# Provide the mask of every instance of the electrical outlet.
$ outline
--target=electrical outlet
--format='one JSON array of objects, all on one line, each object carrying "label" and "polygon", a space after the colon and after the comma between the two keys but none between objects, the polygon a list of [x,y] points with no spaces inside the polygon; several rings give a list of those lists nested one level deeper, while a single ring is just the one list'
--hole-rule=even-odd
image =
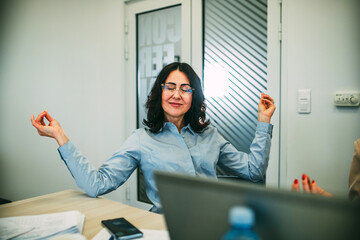
[{"label": "electrical outlet", "polygon": [[125,192],[125,196],[126,200],[128,200],[129,202],[130,198],[130,187],[126,185]]},{"label": "electrical outlet", "polygon": [[335,106],[350,107],[355,107],[360,105],[360,94],[358,93],[336,93],[335,95],[334,102]]}]

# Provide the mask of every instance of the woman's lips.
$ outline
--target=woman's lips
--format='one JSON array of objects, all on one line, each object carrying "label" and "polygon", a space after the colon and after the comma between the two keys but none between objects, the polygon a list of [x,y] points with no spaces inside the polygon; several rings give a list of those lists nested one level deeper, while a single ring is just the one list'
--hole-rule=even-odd
[{"label": "woman's lips", "polygon": [[174,103],[170,102],[170,105],[174,107],[179,107],[183,104],[178,103]]}]

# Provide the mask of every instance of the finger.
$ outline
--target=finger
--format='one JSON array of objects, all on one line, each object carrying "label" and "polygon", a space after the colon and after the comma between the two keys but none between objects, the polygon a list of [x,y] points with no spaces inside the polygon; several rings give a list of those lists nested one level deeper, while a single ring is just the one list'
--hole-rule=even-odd
[{"label": "finger", "polygon": [[270,105],[274,105],[274,102],[269,99],[265,98],[262,98],[261,101],[263,104],[266,104],[270,106]]},{"label": "finger", "polygon": [[308,175],[305,174],[306,178],[307,178],[307,182],[311,190],[311,181]]},{"label": "finger", "polygon": [[41,129],[43,126],[37,122],[35,120],[33,115],[32,114],[31,121],[33,126],[38,130],[39,134],[40,134]]},{"label": "finger", "polygon": [[309,193],[311,192],[311,189],[309,179],[307,175],[305,174],[302,175],[302,180],[303,188],[304,192]]},{"label": "finger", "polygon": [[264,93],[261,93],[260,101],[258,102],[262,103],[265,95]]},{"label": "finger", "polygon": [[35,122],[35,118],[34,115],[31,115],[31,121],[33,126],[36,127],[38,125],[36,121]]},{"label": "finger", "polygon": [[39,114],[35,120],[36,122],[40,123],[40,121],[45,115],[45,111],[43,111],[43,112]]},{"label": "finger", "polygon": [[44,118],[42,118],[40,119],[40,123],[42,126],[46,126],[45,121],[44,123]]},{"label": "finger", "polygon": [[48,121],[50,122],[54,120],[47,111],[43,111],[45,112],[45,116]]},{"label": "finger", "polygon": [[261,100],[266,100],[272,102],[270,103],[274,103],[274,99],[272,99],[269,95],[265,94],[262,94],[261,96]]},{"label": "finger", "polygon": [[46,126],[46,124],[44,120],[44,117],[50,122],[54,120],[46,110],[43,111],[43,112],[39,114],[35,121],[42,125],[42,126]]},{"label": "finger", "polygon": [[321,192],[319,187],[317,185],[314,179],[311,183],[311,192],[315,194],[319,194]]},{"label": "finger", "polygon": [[274,102],[273,98],[266,94],[262,93],[261,98],[266,99],[268,99],[272,102]]},{"label": "finger", "polygon": [[262,103],[270,106],[271,105],[273,105],[273,102],[269,100],[264,98],[265,99],[261,99]]},{"label": "finger", "polygon": [[34,115],[31,115],[31,121],[33,126],[38,126],[39,125],[38,122],[36,122]]},{"label": "finger", "polygon": [[291,187],[292,190],[295,191],[299,192],[300,191],[300,187],[298,179],[295,179]]},{"label": "finger", "polygon": [[275,111],[276,108],[274,104],[273,103],[268,101],[269,100],[265,100],[259,104],[259,110],[262,111],[267,112],[272,116]]}]

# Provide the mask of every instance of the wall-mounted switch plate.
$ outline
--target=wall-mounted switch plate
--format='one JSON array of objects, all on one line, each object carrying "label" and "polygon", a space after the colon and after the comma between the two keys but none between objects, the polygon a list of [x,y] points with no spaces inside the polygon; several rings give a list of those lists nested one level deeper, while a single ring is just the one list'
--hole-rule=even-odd
[{"label": "wall-mounted switch plate", "polygon": [[353,107],[360,106],[360,94],[358,93],[336,93],[335,96],[334,101],[334,105],[336,106],[349,107]]},{"label": "wall-mounted switch plate", "polygon": [[298,113],[310,113],[311,111],[311,90],[309,89],[298,89],[298,94],[297,105]]}]

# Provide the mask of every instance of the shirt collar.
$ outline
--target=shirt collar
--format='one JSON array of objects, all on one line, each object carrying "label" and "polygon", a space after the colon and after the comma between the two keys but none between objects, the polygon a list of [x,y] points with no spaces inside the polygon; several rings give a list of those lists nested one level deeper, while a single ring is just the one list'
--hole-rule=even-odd
[{"label": "shirt collar", "polygon": [[190,124],[187,124],[186,126],[181,129],[184,129],[184,132],[187,128],[189,132],[193,135],[195,135],[195,133],[193,129],[192,129]]},{"label": "shirt collar", "polygon": [[[183,131],[188,130],[191,134],[195,135],[196,134],[194,130],[191,128],[190,124],[187,124],[187,125],[183,127],[181,131]],[[163,129],[160,131],[166,130],[164,129],[170,130],[171,126],[177,127],[172,123],[170,122],[165,122],[163,126]]]}]

